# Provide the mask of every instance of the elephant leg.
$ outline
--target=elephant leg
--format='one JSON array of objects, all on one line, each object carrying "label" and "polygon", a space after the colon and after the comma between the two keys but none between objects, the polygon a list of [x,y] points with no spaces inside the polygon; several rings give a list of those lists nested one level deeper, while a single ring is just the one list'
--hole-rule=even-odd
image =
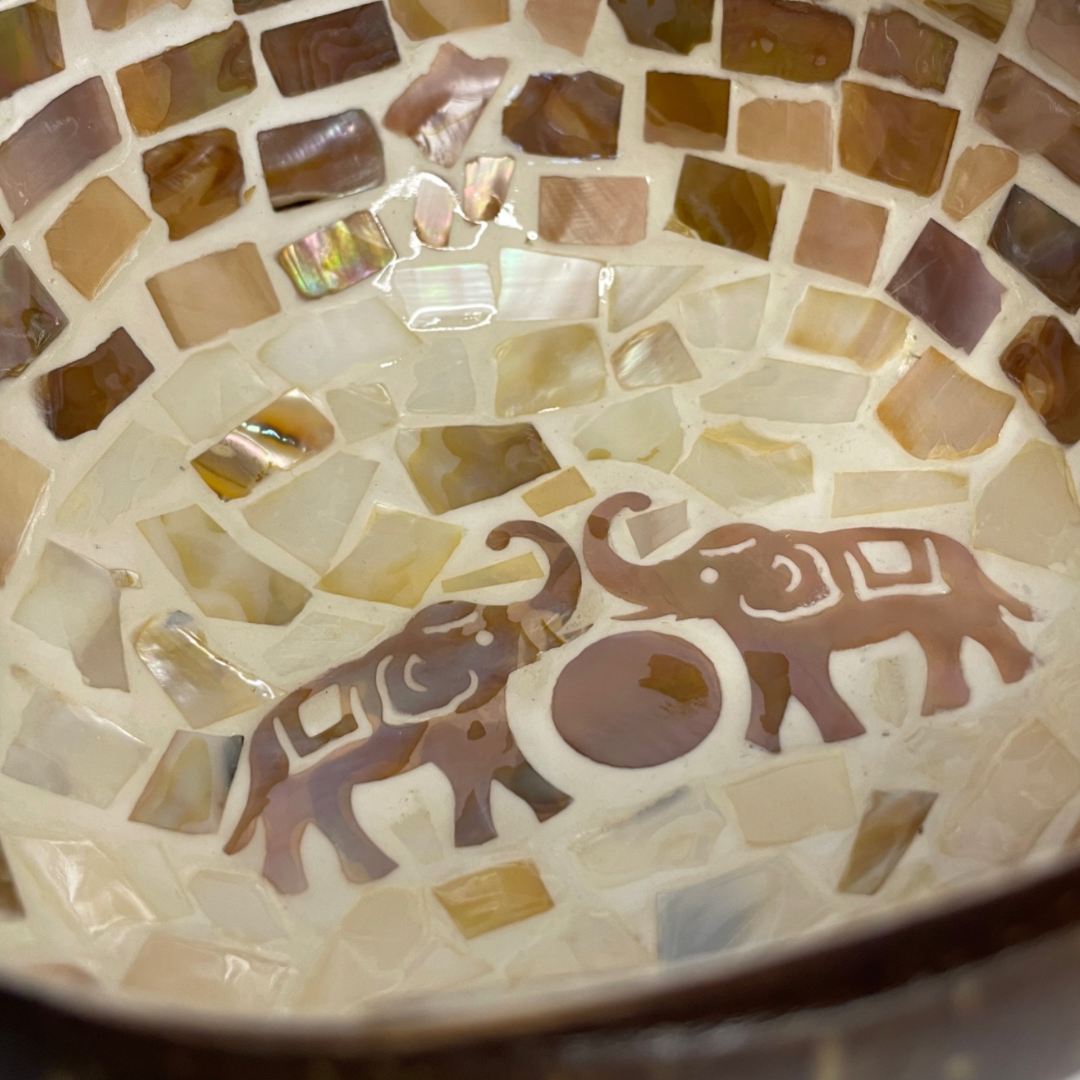
[{"label": "elephant leg", "polygon": [[779,653],[747,651],[743,655],[751,680],[751,716],[746,735],[747,740],[773,753],[781,751],[779,733],[792,690],[789,677],[789,663],[787,657]]},{"label": "elephant leg", "polygon": [[977,629],[972,631],[972,637],[987,649],[994,661],[1004,682],[1009,684],[1018,682],[1026,676],[1031,669],[1034,659],[1033,655],[1021,642],[1013,630],[998,618],[997,622],[981,624]]},{"label": "elephant leg", "polygon": [[852,709],[836,690],[831,680],[829,669],[829,652],[819,656],[801,658],[792,664],[791,679],[793,696],[808,710],[825,742],[842,741],[860,736],[867,731]]},{"label": "elephant leg", "polygon": [[351,802],[353,786],[349,784],[329,793],[327,798],[317,806],[315,823],[336,848],[340,864],[345,877],[355,883],[362,884],[385,876],[397,868],[398,864],[383,851],[368,835],[357,820]]},{"label": "elephant leg", "polygon": [[451,776],[451,783],[454,787],[455,805],[455,847],[468,847],[481,845],[495,838],[497,834],[493,819],[490,803],[491,781],[487,779],[458,787]]},{"label": "elephant leg", "polygon": [[962,707],[970,701],[970,690],[963,674],[960,653],[963,637],[955,635],[933,635],[921,634],[916,637],[927,658],[927,685],[921,712],[925,716]]},{"label": "elephant leg", "polygon": [[560,790],[548,781],[529,763],[515,745],[514,752],[518,760],[513,764],[505,764],[495,771],[494,778],[531,808],[538,821],[543,822],[556,815],[569,806],[573,800],[571,796]]},{"label": "elephant leg", "polygon": [[275,791],[262,815],[266,839],[263,875],[280,894],[287,895],[302,893],[307,889],[308,883],[300,854],[301,840],[313,818],[309,806],[296,805],[303,802],[303,793],[292,790],[284,783]]}]

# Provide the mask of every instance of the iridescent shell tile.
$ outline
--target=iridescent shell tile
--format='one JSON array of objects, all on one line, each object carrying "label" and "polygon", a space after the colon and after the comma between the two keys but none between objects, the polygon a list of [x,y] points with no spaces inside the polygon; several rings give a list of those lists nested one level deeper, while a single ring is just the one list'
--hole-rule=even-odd
[{"label": "iridescent shell tile", "polygon": [[369,211],[359,211],[340,221],[318,230],[280,250],[278,259],[299,294],[306,299],[316,299],[348,288],[379,272],[395,259],[396,253],[377,217]]}]

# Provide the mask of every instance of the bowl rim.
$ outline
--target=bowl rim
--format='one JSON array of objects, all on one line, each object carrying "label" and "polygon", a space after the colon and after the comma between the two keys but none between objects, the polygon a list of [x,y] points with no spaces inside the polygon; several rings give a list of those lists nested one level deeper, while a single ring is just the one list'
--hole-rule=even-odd
[{"label": "bowl rim", "polygon": [[1080,852],[1069,853],[1053,862],[953,891],[890,919],[873,917],[767,951],[753,950],[718,964],[716,956],[672,967],[644,979],[631,973],[564,989],[555,980],[540,992],[508,994],[481,990],[398,999],[388,1007],[357,1016],[327,1017],[281,1014],[212,1013],[165,1004],[136,1007],[120,996],[50,984],[15,971],[0,971],[0,1004],[43,1009],[55,1019],[73,1019],[123,1038],[151,1037],[185,1045],[243,1053],[336,1054],[351,1058],[446,1051],[497,1040],[635,1030],[659,1024],[705,1021],[711,1024],[754,1023],[842,1006],[946,975],[1080,925]]}]

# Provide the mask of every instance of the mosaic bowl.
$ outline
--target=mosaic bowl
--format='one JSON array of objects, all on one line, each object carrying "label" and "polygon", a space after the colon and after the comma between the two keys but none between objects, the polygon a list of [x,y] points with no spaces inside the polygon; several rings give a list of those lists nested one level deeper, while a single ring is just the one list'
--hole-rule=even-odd
[{"label": "mosaic bowl", "polygon": [[[398,1033],[557,1022],[701,990],[770,985],[768,971],[872,990],[844,971],[864,947],[911,954],[900,975],[923,974],[942,928],[1014,926],[1017,899],[1063,888],[1080,831],[1079,512],[1073,470],[1080,431],[1080,14],[1071,0],[806,4],[800,0],[388,0],[349,7],[294,0],[38,0],[0,10],[0,609],[6,662],[0,678],[0,968],[13,984],[95,1012],[186,1025]],[[1065,901],[1011,938],[1060,927],[1074,915]]]}]

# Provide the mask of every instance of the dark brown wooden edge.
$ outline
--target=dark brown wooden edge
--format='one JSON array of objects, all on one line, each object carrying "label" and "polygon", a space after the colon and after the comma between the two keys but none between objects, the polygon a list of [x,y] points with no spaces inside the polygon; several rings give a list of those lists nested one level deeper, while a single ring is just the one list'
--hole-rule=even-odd
[{"label": "dark brown wooden edge", "polygon": [[[814,1062],[835,1043],[842,1048],[876,1025],[878,1046],[890,1046],[889,1032],[920,1014],[925,1031],[935,1029],[951,1040],[957,1030],[957,987],[979,987],[981,1016],[994,1012],[986,989],[999,983],[1038,1001],[1034,1011],[1045,1020],[1066,1005],[1074,1028],[1080,1019],[1080,862],[1073,861],[1004,891],[883,929],[871,929],[723,977],[695,977],[685,983],[609,1002],[601,995],[591,1004],[497,1024],[426,1025],[416,1020],[396,1030],[303,1029],[286,1023],[210,1030],[169,1018],[93,1019],[15,991],[0,991],[0,1077],[12,1080],[52,1080],[59,1070],[65,1080],[336,1080],[354,1077],[511,1078],[601,1076],[620,1062],[620,1079],[667,1074],[654,1069],[667,1060],[707,1062],[710,1078],[731,1076],[834,1080],[834,1073]],[[1028,1071],[1002,1075],[1004,1080],[1062,1080],[1068,1073]],[[1062,1048],[1074,1047],[1080,1067],[1080,1039],[1060,1031]],[[4,1052],[26,1061],[24,1071],[12,1071]],[[647,1072],[638,1072],[627,1056],[651,1064]],[[38,1056],[46,1060],[51,1072],[33,1072]],[[1016,979],[1017,964],[1037,972]],[[835,1080],[853,1080],[858,1074],[842,1070]],[[779,1071],[757,1072],[759,1059]],[[998,1075],[983,1068],[978,1080]],[[962,1061],[955,1080],[965,1080]],[[925,1041],[915,1029],[907,1037]]]}]

